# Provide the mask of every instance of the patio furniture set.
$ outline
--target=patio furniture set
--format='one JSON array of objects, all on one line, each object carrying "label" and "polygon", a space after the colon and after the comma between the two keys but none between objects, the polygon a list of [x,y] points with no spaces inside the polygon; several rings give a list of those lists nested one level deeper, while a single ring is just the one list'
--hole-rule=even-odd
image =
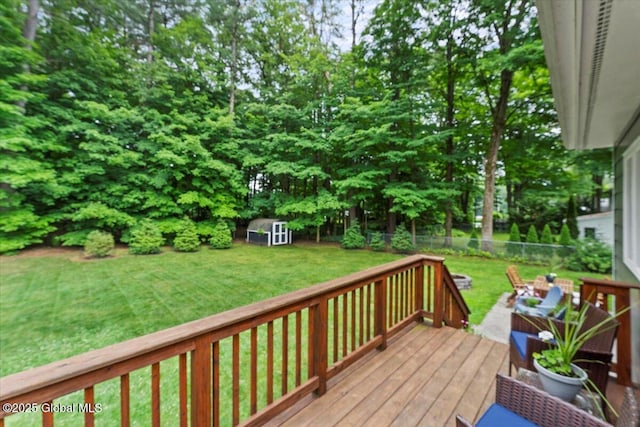
[{"label": "patio furniture set", "polygon": [[[476,423],[477,427],[502,425],[517,426],[611,426],[604,418],[603,402],[601,398],[606,395],[613,346],[619,324],[614,316],[588,302],[585,308],[585,321],[578,331],[585,331],[593,327],[602,328],[602,332],[587,340],[576,355],[576,364],[587,372],[590,382],[597,390],[581,390],[573,401],[569,402],[548,394],[543,388],[535,371],[533,354],[552,347],[553,343],[539,338],[538,333],[548,329],[551,321],[562,334],[570,319],[564,319],[566,309],[557,309],[567,304],[560,304],[563,300],[569,303],[575,303],[572,281],[554,278],[553,283],[549,282],[545,276],[540,276],[531,282],[522,280],[515,266],[510,266],[506,273],[514,289],[511,299],[514,305],[514,311],[511,315],[511,331],[509,339],[509,376],[514,366],[517,371],[515,378],[498,374],[496,385],[496,400]],[[615,425],[622,427],[640,427],[637,392],[632,388],[627,386],[622,406]],[[473,426],[459,415],[456,422],[458,427]],[[535,304],[530,303],[535,298]]]}]

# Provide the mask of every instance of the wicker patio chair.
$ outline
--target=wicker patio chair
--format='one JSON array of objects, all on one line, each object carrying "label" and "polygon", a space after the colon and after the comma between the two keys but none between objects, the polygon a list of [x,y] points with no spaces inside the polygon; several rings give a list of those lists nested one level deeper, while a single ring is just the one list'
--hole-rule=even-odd
[{"label": "wicker patio chair", "polygon": [[509,301],[513,302],[518,296],[527,295],[532,295],[532,294],[527,287],[532,286],[533,282],[532,280],[528,281],[523,280],[520,275],[518,271],[517,266],[513,265],[509,265],[506,270],[506,275],[510,283],[514,290],[512,294],[509,298]]},{"label": "wicker patio chair", "polygon": [[[496,401],[481,417],[475,427],[488,427],[502,425],[507,425],[511,427],[530,426],[551,427],[563,426],[570,427],[607,427],[612,425],[605,421],[597,418],[573,405],[534,387],[512,378],[497,374],[496,381]],[[615,427],[638,427],[638,404],[634,392],[631,388],[627,388],[624,401]],[[474,425],[458,414],[456,421],[456,427],[474,427]]]},{"label": "wicker patio chair", "polygon": [[[588,329],[607,319],[614,323],[613,327],[591,338],[576,354],[576,359],[583,360],[576,363],[588,372],[589,378],[600,391],[605,395],[607,386],[613,345],[616,335],[619,322],[606,312],[594,306],[590,303],[585,302],[588,306],[585,322],[583,328]],[[552,345],[538,338],[538,332],[542,330],[548,330],[548,318],[527,315],[520,313],[511,313],[511,331],[509,339],[509,354],[510,358],[509,371],[510,376],[513,365],[517,369],[521,367],[535,372],[533,364],[533,354],[548,348]],[[564,330],[565,322],[552,319],[560,331]]]},{"label": "wicker patio chair", "polygon": [[617,427],[640,427],[640,405],[639,405],[636,391],[630,387],[626,387],[623,401],[616,424]]}]

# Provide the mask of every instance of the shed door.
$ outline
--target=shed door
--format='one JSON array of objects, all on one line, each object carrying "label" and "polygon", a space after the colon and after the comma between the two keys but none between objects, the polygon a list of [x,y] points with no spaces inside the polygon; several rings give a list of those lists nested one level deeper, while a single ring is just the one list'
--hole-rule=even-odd
[{"label": "shed door", "polygon": [[288,231],[286,226],[287,222],[274,222],[272,227],[273,233],[273,245],[288,244]]}]

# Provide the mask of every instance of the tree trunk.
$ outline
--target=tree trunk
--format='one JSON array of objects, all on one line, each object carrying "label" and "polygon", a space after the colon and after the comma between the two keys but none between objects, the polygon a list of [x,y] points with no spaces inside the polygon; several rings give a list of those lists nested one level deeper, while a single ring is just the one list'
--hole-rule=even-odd
[{"label": "tree trunk", "polygon": [[496,108],[493,115],[493,123],[489,147],[485,160],[484,167],[485,176],[482,218],[482,251],[492,251],[493,217],[497,160],[502,136],[505,128],[507,107],[510,88],[512,83],[513,71],[504,69],[501,73],[501,80],[500,93]]},{"label": "tree trunk", "polygon": [[152,37],[155,30],[155,9],[154,0],[149,1],[149,10],[147,18],[148,34],[148,42],[147,61],[152,63],[153,59],[153,53],[154,49],[153,48]]},{"label": "tree trunk", "polygon": [[238,15],[240,11],[240,0],[236,0],[234,3],[234,7],[232,27],[231,53],[232,55],[231,61],[230,80],[229,109],[229,114],[233,116],[235,108],[235,100],[237,79],[238,61]]},{"label": "tree trunk", "polygon": [[[39,0],[29,0],[27,17],[24,25],[22,34],[27,42],[26,46],[27,50],[32,50],[32,46],[35,39],[38,24]],[[22,99],[15,103],[21,108],[19,109],[24,110],[26,104],[26,100]],[[28,62],[23,62],[23,69],[25,74],[30,73],[30,67]],[[29,88],[25,85],[21,85],[21,91],[27,92]]]},{"label": "tree trunk", "polygon": [[[454,95],[455,89],[455,79],[453,65],[453,45],[454,41],[451,33],[448,34],[447,41],[446,59],[447,61],[447,95],[446,125],[448,130],[454,129],[455,99]],[[454,143],[453,136],[447,137],[445,152],[447,157],[446,162],[445,182],[447,187],[451,188],[453,183],[454,167],[451,157],[454,151]],[[453,202],[452,198],[448,198],[445,205],[445,247],[451,246],[452,239],[453,217]]]}]

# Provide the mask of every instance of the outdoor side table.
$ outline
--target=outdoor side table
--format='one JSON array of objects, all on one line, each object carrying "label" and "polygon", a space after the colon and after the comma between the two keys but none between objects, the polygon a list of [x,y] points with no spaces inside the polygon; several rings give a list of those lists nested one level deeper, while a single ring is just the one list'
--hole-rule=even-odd
[{"label": "outdoor side table", "polygon": [[[575,406],[602,420],[604,416],[602,409],[602,398],[596,393],[582,388],[576,397],[571,403]],[[541,390],[544,390],[540,381],[538,373],[519,367],[516,379]]]}]

